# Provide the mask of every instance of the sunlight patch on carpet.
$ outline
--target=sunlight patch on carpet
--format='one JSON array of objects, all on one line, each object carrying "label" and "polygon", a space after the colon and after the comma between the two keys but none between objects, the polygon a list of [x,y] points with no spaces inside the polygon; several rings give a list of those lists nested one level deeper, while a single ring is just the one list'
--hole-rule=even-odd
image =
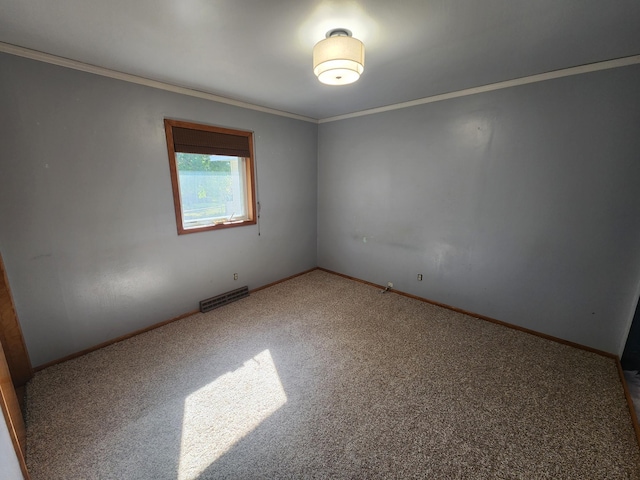
[{"label": "sunlight patch on carpet", "polygon": [[286,403],[287,398],[269,350],[264,350],[234,371],[226,373],[207,385],[192,393],[185,399],[180,456],[178,475],[178,480],[191,480],[196,478],[235,444]]}]

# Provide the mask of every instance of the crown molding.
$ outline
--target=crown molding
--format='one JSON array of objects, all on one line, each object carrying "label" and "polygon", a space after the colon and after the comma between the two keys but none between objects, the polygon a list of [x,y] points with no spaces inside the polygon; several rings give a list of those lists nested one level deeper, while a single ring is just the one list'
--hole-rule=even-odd
[{"label": "crown molding", "polygon": [[395,104],[360,111],[337,116],[320,119],[318,123],[326,123],[363,116],[376,114],[389,111],[407,108],[430,103],[482,93],[503,89],[560,78],[604,70],[640,64],[640,54],[611,60],[582,65],[525,77],[447,93]]},{"label": "crown molding", "polygon": [[38,61],[81,71],[102,76],[171,92],[190,96],[225,104],[308,122],[317,123],[317,119],[291,113],[236,100],[189,88],[179,86],[147,78],[109,69],[54,55],[6,43],[0,41],[0,52],[6,53]]},{"label": "crown molding", "polygon": [[316,119],[229,98],[201,91],[109,69],[6,43],[0,41],[0,52],[6,53],[60,66],[154,88],[257,111],[317,124],[321,124],[396,110],[482,93],[560,78],[611,69],[640,64],[640,55],[636,55],[572,67],[485,85],[422,98],[414,100],[350,113],[321,119]]}]

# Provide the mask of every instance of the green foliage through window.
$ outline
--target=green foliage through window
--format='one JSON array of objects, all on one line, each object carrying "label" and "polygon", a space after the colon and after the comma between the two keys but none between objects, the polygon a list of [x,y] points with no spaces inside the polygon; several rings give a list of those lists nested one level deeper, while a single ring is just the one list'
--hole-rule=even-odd
[{"label": "green foliage through window", "polygon": [[178,166],[178,170],[183,171],[192,171],[231,172],[230,160],[224,160],[226,157],[214,155],[196,154],[176,152],[176,158]]},{"label": "green foliage through window", "polygon": [[[238,163],[241,159],[237,157],[231,157],[175,152],[178,165],[183,220],[187,223],[207,219],[220,218],[244,214],[237,206],[232,207],[234,185],[239,189],[238,176]],[[237,207],[239,211],[235,211]]]}]

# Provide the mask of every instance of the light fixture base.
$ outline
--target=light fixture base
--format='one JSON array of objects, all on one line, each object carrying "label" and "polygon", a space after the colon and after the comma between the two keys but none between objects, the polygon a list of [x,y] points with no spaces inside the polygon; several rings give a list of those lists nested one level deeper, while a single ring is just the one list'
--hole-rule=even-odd
[{"label": "light fixture base", "polygon": [[337,28],[335,29],[329,30],[326,34],[326,38],[328,38],[338,36],[346,36],[351,37],[353,36],[351,31],[345,28]]}]

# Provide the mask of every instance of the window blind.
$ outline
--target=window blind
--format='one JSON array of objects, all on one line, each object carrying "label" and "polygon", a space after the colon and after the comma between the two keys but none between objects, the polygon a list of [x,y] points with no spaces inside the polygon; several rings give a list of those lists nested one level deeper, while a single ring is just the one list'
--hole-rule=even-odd
[{"label": "window blind", "polygon": [[204,130],[198,130],[182,127],[172,126],[174,149],[175,152],[243,157],[250,157],[249,137]]}]

